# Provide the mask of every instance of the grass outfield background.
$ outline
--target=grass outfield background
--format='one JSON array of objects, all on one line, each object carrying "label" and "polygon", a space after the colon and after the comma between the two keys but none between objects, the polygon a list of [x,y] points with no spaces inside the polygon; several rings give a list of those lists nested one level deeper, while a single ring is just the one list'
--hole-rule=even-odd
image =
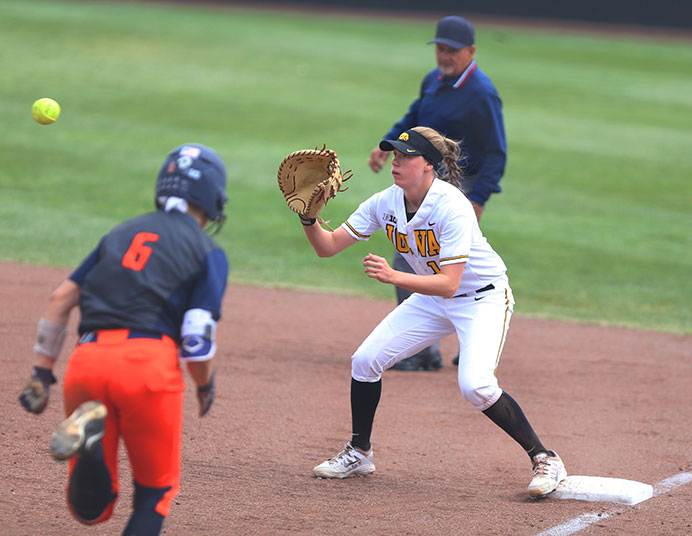
[{"label": "grass outfield background", "polygon": [[[154,178],[167,151],[182,142],[196,141],[215,147],[229,164],[229,219],[218,239],[229,253],[232,282],[325,290],[394,300],[394,289],[363,276],[360,260],[369,250],[391,258],[392,248],[381,234],[330,259],[317,259],[276,186],[276,168],[286,153],[326,143],[354,173],[349,190],[330,202],[323,215],[337,226],[364,198],[392,183],[389,173],[373,174],[366,165],[369,152],[415,97],[423,75],[434,66],[434,50],[424,43],[432,37],[435,21],[263,11],[232,7],[123,3],[0,1],[0,220],[0,260],[72,267],[79,262],[114,224],[152,208]],[[494,82],[503,100],[510,155],[501,193],[490,198],[482,222],[483,231],[506,262],[517,301],[517,314],[692,333],[692,238],[692,70],[692,47],[689,40],[528,29],[477,23],[478,63]],[[30,118],[31,102],[45,95],[56,99],[63,109],[58,123],[41,127]]]}]

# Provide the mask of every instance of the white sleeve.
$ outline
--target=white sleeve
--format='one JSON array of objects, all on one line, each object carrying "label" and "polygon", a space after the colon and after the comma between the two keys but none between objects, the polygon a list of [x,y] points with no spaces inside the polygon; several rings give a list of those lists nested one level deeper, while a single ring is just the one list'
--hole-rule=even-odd
[{"label": "white sleeve", "polygon": [[205,361],[214,357],[216,350],[215,338],[216,322],[213,318],[212,313],[203,309],[190,309],[185,313],[181,329],[181,343],[180,358],[185,361]]},{"label": "white sleeve", "polygon": [[377,203],[378,193],[361,203],[356,211],[342,225],[352,237],[358,240],[368,240],[373,233],[381,228],[380,224],[377,218]]},{"label": "white sleeve", "polygon": [[440,237],[440,265],[451,264],[461,262],[468,262],[470,253],[472,234],[472,223],[467,216],[455,215],[446,222]]}]

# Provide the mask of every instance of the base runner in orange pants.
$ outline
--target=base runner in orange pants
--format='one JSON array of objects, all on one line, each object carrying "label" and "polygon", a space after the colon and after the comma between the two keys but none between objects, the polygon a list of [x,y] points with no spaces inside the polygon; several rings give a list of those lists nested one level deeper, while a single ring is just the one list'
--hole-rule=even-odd
[{"label": "base runner in orange pants", "polygon": [[118,450],[121,437],[126,447],[134,480],[133,510],[122,535],[158,536],[180,486],[184,382],[180,363],[184,363],[197,389],[200,416],[206,415],[214,400],[215,388],[212,364],[216,350],[215,335],[228,276],[227,255],[209,235],[219,230],[225,218],[226,165],[213,149],[199,144],[185,144],[170,151],[160,169],[155,186],[155,211],[121,222],[101,239],[98,245],[54,291],[38,323],[34,369],[19,397],[21,405],[31,413],[42,413],[49,400],[50,386],[57,382],[52,371],[62,349],[71,312],[79,308],[79,341],[69,359],[64,378],[64,404],[66,417],[51,437],[51,453],[56,460],[69,460],[68,507],[77,521],[90,525],[110,519],[118,493]]},{"label": "base runner in orange pants", "polygon": [[[178,363],[178,349],[174,341],[165,335],[161,340],[146,338],[128,338],[130,330],[97,331],[97,341],[79,344],[71,355],[64,378],[64,398],[65,412],[68,416],[83,403],[90,400],[100,400],[107,408],[105,431],[102,441],[103,460],[108,470],[108,479],[93,478],[104,471],[92,471],[99,457],[74,457],[70,459],[70,476],[73,477],[78,461],[83,475],[79,480],[71,478],[72,486],[67,488],[71,510],[76,516],[90,523],[106,521],[111,515],[118,490],[118,449],[120,436],[124,441],[129,457],[136,489],[136,500],[150,501],[154,510],[164,517],[168,515],[172,499],[179,491],[183,397],[184,382]],[[89,518],[98,513],[98,519]],[[86,480],[87,485],[78,485]],[[93,493],[100,484],[101,489]]]}]

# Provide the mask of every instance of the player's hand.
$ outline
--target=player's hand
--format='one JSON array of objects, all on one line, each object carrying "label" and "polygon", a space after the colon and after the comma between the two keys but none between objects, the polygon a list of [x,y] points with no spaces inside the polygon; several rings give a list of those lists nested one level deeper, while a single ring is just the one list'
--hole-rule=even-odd
[{"label": "player's hand", "polygon": [[363,260],[364,270],[367,276],[376,279],[381,282],[386,283],[393,284],[393,279],[395,271],[389,264],[385,258],[369,253]]},{"label": "player's hand", "polygon": [[211,407],[215,397],[215,371],[213,371],[210,378],[209,382],[205,385],[197,387],[197,396],[199,404],[199,416],[202,417],[208,413]]},{"label": "player's hand", "polygon": [[28,411],[32,413],[39,414],[44,411],[48,403],[50,391],[50,385],[54,384],[57,380],[50,369],[36,366],[33,370],[29,379],[26,383],[24,388],[19,395],[20,404]]},{"label": "player's hand", "polygon": [[389,153],[385,151],[382,151],[379,147],[375,147],[372,151],[368,162],[369,166],[373,172],[378,173],[382,168],[386,162],[388,157]]}]

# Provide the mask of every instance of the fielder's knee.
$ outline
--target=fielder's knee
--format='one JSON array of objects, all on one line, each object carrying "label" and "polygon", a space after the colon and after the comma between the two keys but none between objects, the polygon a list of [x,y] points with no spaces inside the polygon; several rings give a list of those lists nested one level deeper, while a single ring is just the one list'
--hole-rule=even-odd
[{"label": "fielder's knee", "polygon": [[381,378],[383,370],[381,366],[369,355],[357,352],[352,357],[352,377],[357,381],[373,383],[377,381]]},{"label": "fielder's knee", "polygon": [[502,389],[496,384],[491,385],[475,386],[460,385],[461,392],[465,399],[469,401],[476,410],[484,411],[494,404],[499,399],[502,394]]}]

